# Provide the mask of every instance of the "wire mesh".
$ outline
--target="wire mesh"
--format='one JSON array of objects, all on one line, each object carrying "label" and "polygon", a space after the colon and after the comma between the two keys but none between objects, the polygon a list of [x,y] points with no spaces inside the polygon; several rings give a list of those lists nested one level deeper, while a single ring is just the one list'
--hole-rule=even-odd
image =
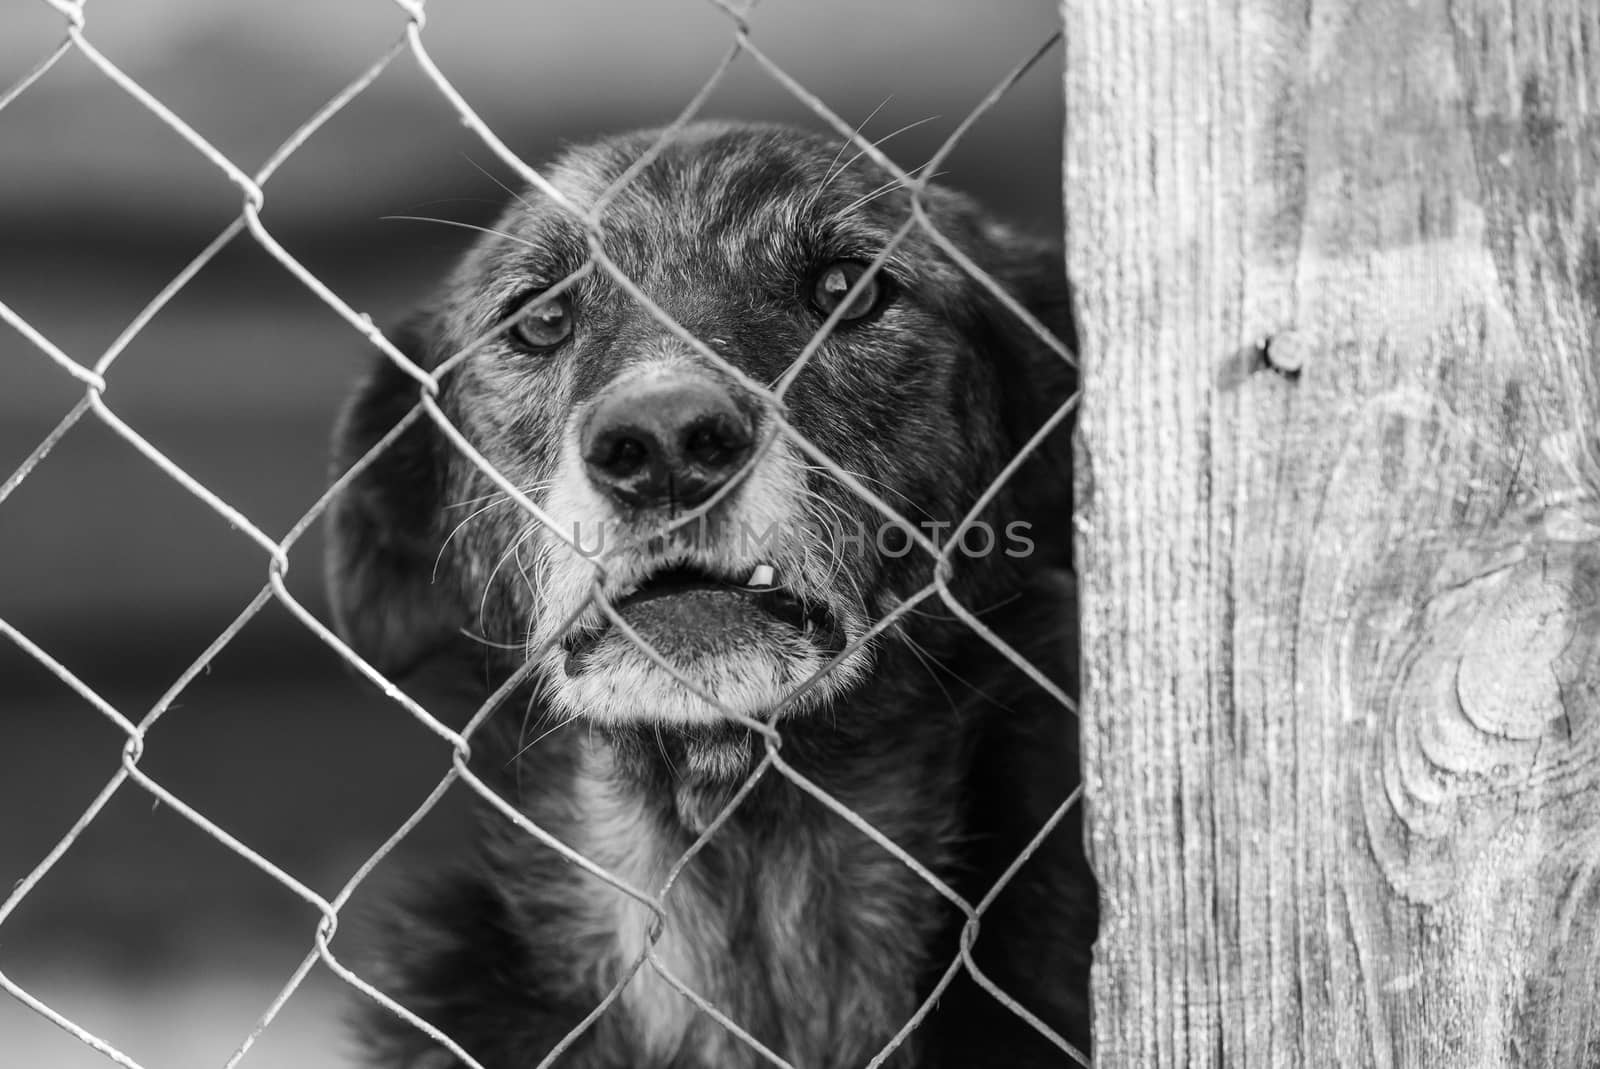
[{"label": "wire mesh", "polygon": [[[229,1069],[243,1059],[318,962],[366,997],[425,1034],[469,1067],[483,1068],[457,1041],[386,994],[342,962],[332,947],[342,910],[356,890],[455,785],[464,786],[527,835],[650,911],[647,946],[600,1002],[541,1063],[551,1066],[605,1013],[639,971],[647,967],[768,1062],[785,1068],[790,1064],[675,974],[654,951],[670,913],[665,901],[675,882],[765,775],[782,776],[897,858],[965,916],[958,955],[920,1006],[870,1064],[881,1065],[906,1040],[961,970],[1079,1065],[1089,1059],[980,971],[971,953],[984,912],[1081,797],[1074,789],[981,901],[969,902],[898,844],[787,762],[772,717],[759,720],[727,710],[711,693],[700,696],[761,737],[766,750],[747,780],[672,867],[660,887],[634,887],[535,823],[470,769],[471,739],[490,715],[525,681],[543,650],[531,651],[524,667],[493,694],[460,730],[453,730],[363,659],[290,593],[285,582],[293,549],[339,493],[414,424],[426,419],[527,516],[570,545],[572,540],[529,497],[490,464],[449,420],[438,402],[441,378],[493,333],[427,372],[275,240],[262,219],[270,178],[304,143],[407,53],[467,128],[516,175],[571,215],[584,228],[590,260],[552,292],[602,270],[675,336],[767,404],[775,418],[751,465],[782,437],[903,531],[937,563],[932,582],[903,601],[835,658],[834,664],[934,597],[1072,714],[1074,701],[958,601],[950,586],[953,552],[1008,478],[1074,410],[1076,394],[1044,424],[958,524],[942,547],[782,417],[784,395],[849,308],[910,232],[920,230],[1064,362],[1075,361],[1069,349],[935,227],[922,202],[927,183],[962,137],[1061,37],[1053,34],[980,99],[927,163],[908,173],[759,48],[747,18],[750,5],[708,0],[728,18],[731,43],[704,83],[650,149],[587,209],[573,203],[501,141],[436,64],[427,47],[423,0],[396,0],[399,36],[365,71],[302,123],[254,174],[242,170],[93,44],[85,0],[39,0],[61,15],[66,37],[0,99],[4,109],[73,50],[180,136],[240,192],[240,213],[140,311],[92,363],[73,358],[1,301],[0,318],[84,389],[83,395],[0,487],[1,506],[61,440],[86,418],[98,420],[259,548],[268,560],[264,586],[138,720],[121,712],[11,624],[0,619],[0,632],[99,712],[125,737],[120,764],[71,827],[0,904],[2,927],[119,791],[146,791],[319,913],[308,951],[225,1063]],[[695,117],[736,59],[746,55],[823,123],[910,193],[911,213],[785,373],[771,388],[751,379],[667,314],[607,255],[601,223],[608,205]],[[282,538],[274,538],[119,417],[106,396],[110,374],[128,345],[224,248],[245,233],[418,386],[413,409],[329,488]],[[288,609],[306,629],[452,749],[450,767],[410,817],[362,863],[336,895],[325,898],[163,786],[140,767],[150,729],[245,626],[273,600]],[[0,973],[0,988],[116,1064],[138,1069],[140,1063]],[[629,626],[602,595],[603,562],[590,561],[597,571],[590,597],[574,616],[593,604],[662,669],[691,691],[697,688]],[[735,479],[709,500],[680,514],[674,524],[689,524],[713,508]],[[789,697],[794,702],[818,683],[820,672]]]}]

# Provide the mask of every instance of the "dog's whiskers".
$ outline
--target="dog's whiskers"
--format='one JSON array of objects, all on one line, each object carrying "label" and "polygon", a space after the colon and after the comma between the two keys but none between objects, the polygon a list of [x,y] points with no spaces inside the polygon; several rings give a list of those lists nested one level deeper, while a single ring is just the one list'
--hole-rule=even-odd
[{"label": "dog's whiskers", "polygon": [[668,767],[676,773],[677,769],[676,765],[673,761],[665,743],[660,723],[653,724],[653,733],[657,742],[658,749]]},{"label": "dog's whiskers", "polygon": [[817,502],[839,525],[836,535],[828,525],[827,518],[822,519],[826,533],[818,533],[816,540],[818,549],[829,559],[828,572],[819,585],[825,588],[832,585],[844,563],[840,545],[836,543],[839,538],[856,520],[843,507],[827,498],[810,486],[801,486],[805,500]]},{"label": "dog's whiskers", "polygon": [[[940,115],[933,115],[907,124],[887,134],[871,143],[876,148],[902,133],[939,119]],[[866,149],[860,149],[849,158],[837,171],[826,177],[812,197],[813,201],[831,182],[835,180],[865,154]]]},{"label": "dog's whiskers", "polygon": [[536,598],[538,587],[529,573],[521,555],[521,550],[525,540],[519,540],[513,547],[514,558],[519,574],[523,580],[530,597]]},{"label": "dog's whiskers", "polygon": [[[842,141],[836,154],[830,161],[822,179],[803,205],[802,211],[810,208],[820,194],[834,177],[834,169],[848,147],[853,143],[853,138]],[[854,130],[854,135],[859,136],[866,126],[893,98],[892,92],[864,118]]]},{"label": "dog's whiskers", "polygon": [[495,507],[498,502],[492,502],[479,508],[460,521],[450,532],[442,542],[438,551],[433,565],[432,576],[432,581],[437,583],[439,568],[445,553],[454,537],[474,519]]},{"label": "dog's whiskers", "polygon": [[539,525],[535,520],[525,524],[506,551],[500,555],[485,581],[478,615],[480,625],[484,622],[487,611],[487,605],[496,577],[506,561],[514,556],[521,545],[537,531]]},{"label": "dog's whiskers", "polygon": [[[873,201],[900,189],[907,188],[897,176],[874,190],[856,199],[833,214],[831,219],[839,219],[865,206]],[[916,178],[928,165],[926,163],[908,172],[908,177]],[[938,171],[928,176],[928,180],[946,175],[948,171]]]},{"label": "dog's whiskers", "polygon": [[468,628],[462,627],[458,632],[463,636],[477,643],[490,648],[511,651],[519,650],[523,647],[516,644],[512,644],[495,641]]},{"label": "dog's whiskers", "polygon": [[[466,507],[481,501],[489,500],[489,504],[481,506],[458,523],[445,538],[441,544],[433,565],[432,581],[437,582],[440,563],[452,540],[473,520],[499,505],[504,504],[512,500],[511,496],[502,491],[465,500],[445,507],[450,508]],[[551,483],[547,480],[517,488],[524,495],[535,493],[546,488]]]},{"label": "dog's whiskers", "polygon": [[535,210],[534,205],[515,189],[507,184],[463,152],[462,158],[522,206],[531,212]]},{"label": "dog's whiskers", "polygon": [[[913,656],[922,666],[948,703],[953,716],[959,719],[959,707],[951,694],[939,678],[935,665],[939,663],[927,650],[907,635],[902,632],[899,636]],[[942,664],[938,667],[943,668]]]},{"label": "dog's whiskers", "polygon": [[508,764],[518,760],[547,736],[567,726],[582,716],[581,711],[569,714],[522,746],[509,759]]},{"label": "dog's whiskers", "polygon": [[[938,680],[937,674],[932,670],[936,668],[978,696],[1001,710],[1012,711],[1010,707],[953,670],[943,661],[935,657],[923,646],[906,634],[900,633],[900,638],[929,671],[932,678],[949,699],[949,694]],[[951,703],[953,711],[959,709],[952,698]]]},{"label": "dog's whiskers", "polygon": [[[515,764],[515,777],[520,793],[522,768],[518,760],[538,739],[522,745],[522,740],[526,739],[531,724],[535,726],[546,723],[555,715],[548,701],[550,686],[549,681],[536,675],[529,686],[527,699],[517,733],[518,748],[506,761],[507,766]],[[533,711],[537,707],[542,710],[536,719]],[[563,725],[557,725],[552,731]]]},{"label": "dog's whiskers", "polygon": [[[964,622],[962,617],[948,613],[939,613],[929,610],[914,608],[907,610],[907,614],[944,622]],[[1004,607],[1022,597],[1022,593],[1016,593],[986,607],[969,611],[973,617],[980,617]]]},{"label": "dog's whiskers", "polygon": [[[495,490],[491,492],[444,505],[444,510],[449,510],[468,507],[483,502],[499,501],[509,497],[504,491]],[[524,493],[531,492],[531,489],[537,489],[548,484],[534,484],[533,488],[520,488]]]},{"label": "dog's whiskers", "polygon": [[826,474],[838,481],[838,474],[842,473],[866,484],[874,484],[891,495],[898,498],[930,520],[935,517],[902,490],[881,479],[842,467],[836,469],[825,465],[803,464],[806,470]]},{"label": "dog's whiskers", "polygon": [[380,216],[381,221],[409,221],[426,222],[469,230],[501,238],[526,247],[542,251],[542,246],[526,239],[499,229],[453,220],[436,217],[401,214]]}]

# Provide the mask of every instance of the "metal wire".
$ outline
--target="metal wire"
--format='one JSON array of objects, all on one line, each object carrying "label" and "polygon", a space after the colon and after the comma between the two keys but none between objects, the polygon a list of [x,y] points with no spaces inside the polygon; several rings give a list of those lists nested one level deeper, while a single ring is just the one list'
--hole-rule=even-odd
[{"label": "metal wire", "polygon": [[[1075,359],[1068,347],[937,229],[923,205],[926,186],[957,142],[1061,37],[1055,33],[979,100],[926,165],[907,173],[771,59],[752,39],[748,4],[708,0],[729,19],[731,43],[704,83],[651,147],[585,210],[574,204],[498,139],[427,51],[425,0],[391,0],[403,20],[397,41],[295,130],[254,174],[245,172],[91,43],[83,0],[40,0],[63,17],[65,38],[17,83],[0,93],[2,110],[73,50],[179,135],[241,193],[240,213],[133,318],[104,352],[89,364],[69,355],[2,302],[0,318],[85,390],[81,398],[0,487],[0,504],[42,465],[52,447],[91,415],[260,548],[267,560],[266,583],[233,621],[207,646],[149,710],[137,720],[113,707],[48,652],[1,618],[0,632],[110,721],[125,737],[121,762],[75,823],[0,904],[0,926],[29,897],[116,794],[131,785],[155,798],[319,912],[310,949],[225,1064],[237,1065],[319,961],[348,985],[426,1035],[468,1066],[483,1069],[456,1041],[344,965],[331,950],[342,909],[359,886],[457,784],[475,794],[512,824],[649,911],[648,944],[604,998],[539,1065],[550,1066],[596,1022],[640,970],[647,967],[772,1065],[791,1069],[788,1062],[666,968],[654,949],[671,915],[665,900],[675,881],[766,775],[784,776],[904,864],[965,916],[959,955],[949,963],[934,990],[870,1064],[881,1065],[906,1040],[961,970],[1080,1065],[1088,1059],[979,970],[970,953],[983,912],[1081,796],[1075,789],[983,899],[971,904],[892,840],[785,760],[772,722],[734,716],[762,738],[766,751],[749,778],[681,856],[658,888],[634,887],[534,823],[469,769],[472,735],[529,674],[540,650],[456,732],[366,662],[287,591],[290,550],[342,489],[417,420],[427,419],[531,520],[571,546],[574,542],[466,441],[436,402],[442,375],[505,325],[426,372],[409,359],[364,315],[354,310],[278,242],[261,218],[270,178],[318,130],[378,80],[401,54],[408,53],[459,119],[503,163],[583,227],[591,258],[558,286],[571,286],[591,271],[602,271],[669,330],[768,405],[776,430],[761,443],[746,471],[782,436],[888,520],[897,523],[936,564],[933,581],[903,601],[829,664],[835,664],[933,596],[1070,712],[1073,700],[959,603],[949,586],[952,550],[1015,471],[1071,413],[1077,396],[1052,415],[957,526],[943,548],[801,434],[785,417],[785,393],[850,307],[913,229],[921,231],[1063,362]],[[910,194],[911,213],[772,389],[755,382],[662,310],[607,254],[601,223],[606,207],[690,123],[740,55],[748,56],[790,94]],[[106,397],[110,370],[133,338],[230,243],[245,233],[418,386],[417,403],[402,421],[317,500],[282,539],[276,539],[171,459],[117,414]],[[362,863],[336,896],[326,899],[152,778],[142,767],[148,731],[244,627],[270,602],[275,600],[410,716],[451,746],[451,765],[413,814]],[[118,1065],[141,1069],[138,1062],[0,973],[0,988]],[[572,617],[593,606],[690,691],[697,688],[628,626],[601,595],[604,567],[594,561],[595,581],[589,600]],[[674,522],[680,526],[700,518],[738,479]],[[790,704],[816,686],[826,668],[789,696]]]}]

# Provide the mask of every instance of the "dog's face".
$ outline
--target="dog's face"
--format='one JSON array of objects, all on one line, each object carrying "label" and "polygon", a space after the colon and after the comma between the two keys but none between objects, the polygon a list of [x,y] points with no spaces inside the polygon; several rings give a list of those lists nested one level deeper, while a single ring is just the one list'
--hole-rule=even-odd
[{"label": "dog's face", "polygon": [[[335,508],[330,574],[339,625],[362,654],[392,670],[463,628],[539,662],[537,675],[557,709],[602,719],[691,723],[813,708],[837,697],[869,675],[879,641],[909,638],[938,622],[909,615],[878,639],[857,644],[873,624],[932,579],[934,559],[795,438],[795,434],[940,545],[1005,465],[1069,394],[1069,369],[917,229],[853,298],[848,293],[909,213],[909,198],[832,141],[784,128],[700,124],[688,129],[608,203],[599,244],[637,294],[599,265],[554,297],[549,292],[591,258],[583,225],[537,191],[524,194],[470,252],[403,342],[425,368],[472,349],[444,378],[440,404],[467,441],[546,515],[548,527],[514,502],[424,421],[361,475]],[[1068,483],[1064,428],[994,501],[953,557],[952,589],[964,599],[998,597],[1035,567],[1065,560]],[[992,223],[960,195],[932,189],[925,200],[935,226],[1069,344],[1073,341],[1065,282],[1055,254]],[[417,385],[385,362],[357,396],[339,431],[342,462],[354,461],[418,400]],[[572,150],[544,173],[567,199],[587,209],[655,140],[644,133]],[[801,369],[795,362],[833,312],[841,318]],[[713,360],[663,322],[640,295],[721,359]]]}]

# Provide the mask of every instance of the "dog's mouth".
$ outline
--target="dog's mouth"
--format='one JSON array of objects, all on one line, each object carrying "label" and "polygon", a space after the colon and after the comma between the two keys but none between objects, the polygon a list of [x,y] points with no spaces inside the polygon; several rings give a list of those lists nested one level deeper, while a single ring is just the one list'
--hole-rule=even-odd
[{"label": "dog's mouth", "polygon": [[[669,663],[690,664],[703,659],[763,645],[792,649],[797,641],[828,657],[838,655],[846,647],[845,633],[836,616],[826,605],[803,599],[779,583],[773,566],[759,565],[741,579],[694,566],[673,567],[657,572],[610,602],[617,616]],[[594,626],[573,630],[563,641],[565,674],[576,677],[587,669],[596,650],[607,641],[632,642],[607,616]]]}]

